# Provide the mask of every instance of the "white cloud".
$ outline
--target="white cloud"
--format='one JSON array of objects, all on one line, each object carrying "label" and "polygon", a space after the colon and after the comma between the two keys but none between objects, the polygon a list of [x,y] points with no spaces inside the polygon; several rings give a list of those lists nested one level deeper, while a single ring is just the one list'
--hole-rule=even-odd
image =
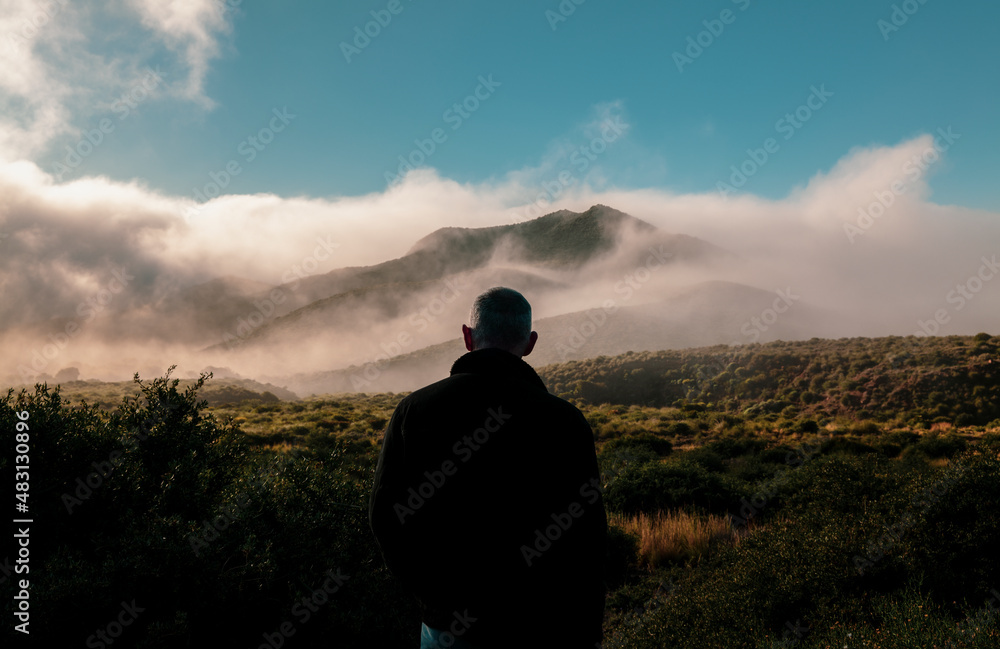
[{"label": "white cloud", "polygon": [[80,3],[67,0],[0,0],[0,157],[7,160],[38,159],[59,137],[76,133],[96,111],[103,110],[117,97],[140,84],[150,71],[166,60],[168,66],[166,90],[172,95],[207,108],[213,103],[205,94],[204,85],[211,61],[220,54],[219,38],[231,32],[231,14],[226,3],[216,0],[130,1],[131,9],[124,10],[119,3]]},{"label": "white cloud", "polygon": [[[631,126],[625,113],[624,103],[620,100],[610,102],[604,102],[593,106],[587,119],[573,128],[570,132],[562,134],[550,141],[538,164],[508,173],[506,177],[506,186],[518,189],[521,193],[518,199],[526,203],[535,203],[538,207],[529,214],[519,214],[515,220],[522,220],[558,209],[547,209],[553,202],[558,201],[569,186],[587,183],[593,186],[605,184],[606,180],[602,166],[607,160],[609,149],[620,148],[627,139]],[[569,174],[571,184],[560,183],[559,174]]]},{"label": "white cloud", "polygon": [[210,62],[219,55],[219,36],[231,32],[229,18],[231,14],[230,3],[220,0],[129,0],[141,18],[142,24],[149,29],[172,50],[181,53],[188,67],[188,78],[181,88],[184,96],[210,107],[214,104],[204,93],[204,84]]},{"label": "white cloud", "polygon": [[[0,305],[0,339],[5,328],[42,319],[72,316],[82,302],[103,288],[118,268],[135,276],[127,291],[115,297],[114,308],[144,309],[180,289],[223,276],[242,277],[272,285],[280,283],[283,274],[312,254],[321,238],[336,248],[315,270],[318,274],[349,266],[374,264],[401,256],[420,238],[441,227],[480,227],[510,223],[512,214],[524,213],[523,197],[532,191],[516,174],[491,182],[465,185],[440,176],[432,169],[415,170],[387,191],[357,197],[287,198],[267,194],[222,196],[200,206],[199,214],[185,219],[191,199],[159,193],[139,184],[92,177],[61,183],[29,161],[0,165],[0,283],[5,299]],[[927,181],[933,165],[911,179],[906,190],[852,242],[845,234],[844,225],[857,223],[859,213],[906,174],[907,165],[925,155],[934,139],[925,136],[890,147],[858,148],[782,200],[770,200],[748,195],[727,199],[717,194],[675,194],[661,190],[608,190],[582,182],[570,188],[549,208],[582,211],[597,203],[609,205],[670,231],[699,237],[740,254],[748,263],[718,271],[717,279],[728,279],[769,291],[788,288],[805,302],[857,323],[857,335],[907,335],[939,309],[951,309],[947,333],[995,332],[995,314],[1000,311],[1000,283],[986,283],[978,296],[960,311],[947,301],[948,292],[977,273],[983,257],[1000,257],[1000,214],[930,203]],[[572,295],[588,297],[601,293],[578,291]],[[565,308],[574,310],[588,306],[574,302]]]},{"label": "white cloud", "polygon": [[[221,275],[237,275],[265,282],[278,282],[283,271],[314,249],[316,237],[327,237],[341,246],[331,268],[370,264],[401,256],[419,238],[445,226],[474,227],[511,223],[511,214],[524,212],[523,197],[532,190],[517,173],[495,183],[461,184],[426,169],[408,174],[403,182],[382,193],[340,198],[284,198],[272,195],[226,195],[203,204],[198,214],[186,219],[183,213],[193,205],[189,198],[164,195],[137,184],[92,177],[60,184],[30,161],[0,166],[0,189],[5,197],[6,215],[0,214],[0,230],[8,234],[0,270],[9,285],[16,286],[28,255],[44,268],[61,259],[62,284],[70,286],[69,274],[101,275],[109,264],[133,263],[148,266],[150,286],[202,281]],[[927,136],[894,146],[854,150],[828,172],[820,174],[782,200],[766,200],[749,195],[727,199],[715,194],[680,195],[658,190],[600,190],[584,181],[566,190],[545,212],[561,209],[582,210],[597,202],[610,205],[671,231],[700,237],[773,267],[763,279],[778,284],[792,280],[815,285],[817,293],[876,301],[886,277],[896,277],[899,268],[907,268],[908,286],[917,291],[923,281],[962,272],[962,262],[987,253],[987,242],[1000,240],[998,215],[928,203],[927,173],[909,183],[908,190],[851,242],[843,226],[858,223],[858,215],[900,178],[907,163],[927,150],[933,141]],[[17,248],[28,233],[44,227],[51,232],[27,249]]]}]

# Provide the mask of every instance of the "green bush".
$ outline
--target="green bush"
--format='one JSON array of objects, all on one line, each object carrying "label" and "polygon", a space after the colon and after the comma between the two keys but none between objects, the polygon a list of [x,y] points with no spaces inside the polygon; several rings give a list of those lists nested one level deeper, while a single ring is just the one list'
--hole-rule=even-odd
[{"label": "green bush", "polygon": [[708,445],[685,452],[682,457],[686,460],[697,464],[714,473],[724,473],[726,469],[725,461],[722,456],[715,452]]},{"label": "green bush", "polygon": [[856,438],[852,437],[838,437],[827,441],[822,445],[822,452],[825,454],[840,454],[855,455],[879,452],[876,448],[862,442]]},{"label": "green bush", "polygon": [[709,512],[722,513],[736,510],[745,492],[732,479],[709,471],[699,464],[686,459],[680,459],[628,468],[611,481],[605,492],[605,503],[608,509],[625,513],[649,512],[684,507],[695,507]]},{"label": "green bush", "polygon": [[942,436],[935,432],[923,436],[915,445],[916,449],[932,458],[950,458],[962,452],[967,447],[967,443],[965,439],[953,433]]},{"label": "green bush", "polygon": [[[294,622],[300,647],[334,636],[339,646],[400,646],[411,640],[420,614],[384,568],[367,525],[366,507],[372,473],[370,460],[360,479],[348,476],[358,465],[335,448],[321,458],[261,451],[248,444],[237,427],[204,415],[196,394],[206,377],[182,393],[169,376],[138,384],[140,393],[123,401],[116,410],[106,414],[93,407],[66,407],[57,391],[42,386],[0,399],[0,444],[13,449],[15,412],[28,411],[31,430],[31,512],[38,522],[31,548],[32,637],[45,646],[78,646],[119,613],[123,600],[145,609],[122,634],[122,646],[163,647],[198,646],[256,646],[285,621]],[[325,583],[327,569],[349,577],[306,625],[292,614],[293,606]],[[13,619],[13,580],[0,585],[4,618]]]},{"label": "green bush", "polygon": [[[997,646],[998,626],[982,623],[985,603],[1000,575],[1000,557],[992,549],[1000,535],[1000,516],[993,510],[1000,493],[1000,463],[996,458],[967,454],[954,461],[965,470],[939,469],[924,476],[876,455],[815,457],[791,472],[782,487],[788,501],[782,515],[757,528],[736,545],[722,550],[709,562],[691,571],[671,597],[658,599],[619,621],[603,645],[609,649],[736,647],[772,648],[776,646],[885,646],[900,649],[918,646]],[[923,498],[937,484],[940,495],[928,505]],[[786,635],[788,628],[800,629],[802,638]],[[899,524],[909,512],[913,523]]]},{"label": "green bush", "polygon": [[666,433],[671,436],[676,437],[682,437],[690,435],[693,431],[689,424],[685,422],[674,422],[668,426]]},{"label": "green bush", "polygon": [[608,452],[623,449],[647,449],[658,456],[667,456],[672,452],[673,448],[670,441],[662,438],[651,433],[640,433],[638,434],[628,434],[608,441],[604,445],[602,450]]},{"label": "green bush", "polygon": [[748,436],[727,436],[713,441],[706,445],[708,449],[722,458],[729,459],[761,452],[767,447],[767,441]]}]

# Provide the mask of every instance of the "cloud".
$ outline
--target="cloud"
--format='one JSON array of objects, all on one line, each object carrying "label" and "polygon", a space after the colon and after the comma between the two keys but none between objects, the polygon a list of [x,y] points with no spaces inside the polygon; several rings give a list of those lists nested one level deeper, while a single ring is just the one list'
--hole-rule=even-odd
[{"label": "cloud", "polygon": [[[503,185],[510,190],[512,199],[525,204],[522,211],[511,216],[511,221],[521,221],[536,217],[559,208],[552,208],[571,188],[584,186],[603,187],[608,185],[607,167],[610,158],[620,163],[622,156],[613,156],[614,150],[626,148],[631,126],[626,115],[623,101],[617,100],[596,104],[587,119],[568,132],[551,140],[538,164],[509,172]],[[633,146],[629,153],[637,154]]]},{"label": "cloud", "polygon": [[181,54],[188,67],[187,81],[182,85],[182,95],[209,107],[215,105],[204,93],[204,84],[210,62],[219,55],[219,36],[231,32],[230,16],[232,12],[232,2],[221,0],[130,0],[130,4],[139,15],[143,25],[172,50]]},{"label": "cloud", "polygon": [[[201,205],[197,214],[186,218],[192,199],[160,193],[138,183],[90,177],[60,183],[32,162],[0,163],[0,286],[6,298],[0,306],[0,330],[52,318],[72,318],[123,269],[135,278],[108,309],[141,311],[162,303],[179,290],[220,277],[235,276],[274,286],[325,242],[333,251],[309,271],[317,275],[344,267],[374,264],[401,256],[420,238],[442,227],[481,227],[511,223],[513,215],[524,215],[536,176],[524,172],[481,183],[458,183],[430,169],[416,170],[386,191],[355,197],[288,198],[267,194],[222,196]],[[807,304],[823,308],[854,324],[851,335],[906,335],[944,308],[949,318],[945,334],[996,330],[995,314],[1000,311],[1000,281],[973,280],[986,261],[1000,257],[1000,214],[932,203],[929,179],[947,158],[941,138],[928,134],[896,145],[854,148],[832,167],[777,201],[748,195],[726,198],[717,193],[678,194],[656,189],[615,189],[581,180],[563,190],[544,212],[560,209],[582,211],[597,203],[609,205],[672,232],[696,236],[739,254],[747,263],[721,270],[712,278],[734,281],[768,291],[789,288]],[[578,290],[562,308],[567,311],[596,306],[584,302],[601,291]],[[959,304],[952,292],[972,281],[975,295]],[[129,353],[143,359],[141,345]],[[676,275],[677,282],[694,276]]]},{"label": "cloud", "polygon": [[165,93],[208,109],[214,104],[203,89],[210,62],[220,54],[220,39],[231,32],[232,11],[220,0],[174,0],[165,2],[130,0],[128,10],[118,3],[79,3],[68,0],[0,0],[0,157],[7,160],[38,159],[59,137],[74,134],[98,111],[105,111],[115,98],[139,85],[152,68],[167,67]]},{"label": "cloud", "polygon": [[48,2],[44,0],[4,0],[0,5],[0,110],[0,155],[15,159],[37,153],[54,138],[68,131],[71,116],[66,103],[72,94],[71,86],[56,74],[40,52],[58,44],[61,49],[70,49],[80,38],[79,31],[72,20],[66,18],[76,11],[65,2]]}]

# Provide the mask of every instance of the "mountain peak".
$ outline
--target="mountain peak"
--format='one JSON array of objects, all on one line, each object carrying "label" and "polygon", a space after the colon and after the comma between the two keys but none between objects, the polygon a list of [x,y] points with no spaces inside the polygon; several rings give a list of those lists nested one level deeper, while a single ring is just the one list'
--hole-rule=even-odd
[{"label": "mountain peak", "polygon": [[588,261],[595,254],[611,249],[616,243],[623,227],[629,227],[643,231],[656,231],[655,226],[606,205],[596,204],[582,213],[563,209],[530,220],[512,224],[479,228],[446,227],[438,229],[417,241],[406,255],[422,252],[459,253],[482,252],[496,248],[502,240],[520,250],[525,260],[546,265],[571,266]]}]

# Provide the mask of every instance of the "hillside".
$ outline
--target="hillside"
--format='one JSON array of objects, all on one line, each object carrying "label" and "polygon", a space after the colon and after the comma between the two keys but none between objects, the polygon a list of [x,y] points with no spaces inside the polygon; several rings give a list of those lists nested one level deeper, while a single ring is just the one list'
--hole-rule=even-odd
[{"label": "hillside", "polygon": [[[281,354],[286,346],[334,332],[340,336],[356,335],[367,336],[374,327],[418,313],[438,294],[444,293],[439,310],[435,309],[435,319],[454,322],[464,319],[469,309],[469,298],[494,285],[518,285],[524,293],[536,294],[565,288],[565,284],[528,272],[505,268],[488,268],[447,277],[443,280],[401,282],[354,289],[315,301],[290,313],[273,318],[244,337],[219,343],[205,350],[255,349],[262,354]],[[369,340],[370,349],[366,349],[363,340],[356,347],[362,359],[365,355],[378,353],[378,340]]]},{"label": "hillside", "polygon": [[573,270],[615,250],[626,233],[640,233],[662,237],[662,242],[673,241],[680,257],[687,259],[728,254],[723,250],[692,237],[676,238],[641,220],[607,206],[596,205],[581,214],[562,210],[526,222],[481,228],[448,227],[439,229],[417,241],[403,257],[368,266],[339,269],[329,273],[303,279],[297,291],[310,300],[321,299],[342,292],[379,285],[434,280],[453,274],[482,268],[495,259],[508,264],[521,264],[556,270]]},{"label": "hillside", "polygon": [[[943,423],[959,425],[983,425],[1000,418],[1000,336],[978,335],[974,337],[917,338],[913,337],[818,339],[732,346],[721,345],[678,350],[629,352],[552,364],[533,363],[552,393],[581,402],[663,407],[700,403],[725,412],[792,417],[878,419],[889,413],[905,413],[907,425]],[[431,366],[439,373],[433,380],[446,377],[451,363],[465,351],[460,339],[408,354],[404,366],[398,359],[383,367],[356,367],[335,372],[289,377],[287,385],[302,395],[330,392],[396,392],[416,389],[402,385],[415,384],[414,368]]]},{"label": "hillside", "polygon": [[[652,288],[641,287],[634,290],[622,283],[621,292],[609,291],[614,303],[612,309],[598,308],[537,319],[532,326],[539,334],[539,344],[525,360],[535,368],[555,363],[598,356],[612,356],[632,352],[700,347],[718,344],[748,343],[754,340],[801,339],[818,335],[842,335],[849,327],[834,315],[808,304],[796,303],[772,326],[752,337],[746,336],[752,319],[775,302],[775,293],[729,282],[705,282],[668,293],[648,293]],[[466,307],[463,303],[441,334],[451,340],[398,354],[373,366],[377,351],[362,363],[331,371],[268,377],[270,382],[288,385],[291,390],[302,395],[352,391],[376,392],[412,390],[446,375],[452,362],[466,351],[458,333],[458,323],[465,322]],[[652,301],[635,304],[643,299]]]},{"label": "hillside", "polygon": [[959,425],[986,424],[1000,418],[1000,337],[982,333],[974,337],[956,336],[937,338],[896,337],[776,342],[731,348],[723,346],[685,350],[634,353],[575,361],[544,367],[538,372],[552,392],[589,402],[665,406],[699,403],[728,412],[769,413],[774,415],[822,417],[843,416],[877,420],[900,412],[913,424],[949,423]]},{"label": "hillside", "polygon": [[[773,648],[790,619],[813,638],[808,647],[855,646],[844,639],[875,639],[866,647],[995,647],[997,627],[983,622],[1000,574],[995,548],[1000,528],[995,503],[1000,496],[1000,425],[963,425],[940,435],[949,421],[973,423],[996,416],[998,338],[983,334],[974,337],[823,340],[636,354],[561,364],[540,369],[550,388],[576,400],[594,431],[609,527],[606,574],[605,645],[627,649],[735,647]],[[14,425],[30,413],[32,468],[31,514],[45,523],[45,542],[31,547],[38,571],[32,612],[61,623],[31,629],[51,646],[72,646],[127,602],[138,602],[150,617],[128,630],[137,645],[172,648],[188,636],[213,646],[253,646],[267,630],[278,629],[331,569],[348,579],[343,597],[332,598],[295,636],[302,646],[324,646],[330,637],[347,638],[346,646],[406,646],[420,622],[420,609],[384,566],[367,518],[380,437],[402,394],[350,395],[283,403],[260,384],[225,385],[207,410],[198,403],[211,390],[203,381],[171,381],[170,376],[102,387],[131,395],[117,404],[76,404],[77,395],[45,388],[0,396],[0,435],[8,449],[16,445]]]},{"label": "hillside", "polygon": [[[298,287],[283,290],[289,299],[279,308],[243,317],[202,351],[215,354],[211,362],[242,367],[243,374],[261,374],[260,367],[276,381],[287,375],[364,364],[387,352],[393,356],[410,353],[454,336],[460,323],[466,320],[472,297],[496,285],[517,287],[540,313],[565,314],[565,323],[582,315],[575,312],[582,307],[595,307],[613,296],[625,306],[668,297],[690,272],[711,272],[712,267],[740,261],[735,255],[693,237],[666,233],[645,222],[608,207],[597,205],[582,213],[560,211],[527,222],[483,228],[442,228],[416,242],[404,256],[372,266],[342,269],[323,275],[303,279]],[[632,347],[617,343],[592,347],[584,353],[619,353],[628,349],[654,349],[721,342],[717,334],[687,342],[679,323],[680,308],[668,313],[648,312],[626,332],[619,326],[628,319],[620,319],[601,337],[632,337]],[[728,296],[719,295],[719,304],[709,304],[701,316],[732,324],[716,310],[731,310]],[[320,391],[348,389],[331,384],[318,387]],[[631,277],[639,269],[643,272],[641,284]],[[663,325],[671,332],[666,336],[654,332]],[[557,357],[552,355],[541,362],[554,362]],[[704,294],[715,295],[720,291],[709,289]],[[551,327],[552,340],[559,333]],[[737,325],[729,335],[738,335]]]}]

